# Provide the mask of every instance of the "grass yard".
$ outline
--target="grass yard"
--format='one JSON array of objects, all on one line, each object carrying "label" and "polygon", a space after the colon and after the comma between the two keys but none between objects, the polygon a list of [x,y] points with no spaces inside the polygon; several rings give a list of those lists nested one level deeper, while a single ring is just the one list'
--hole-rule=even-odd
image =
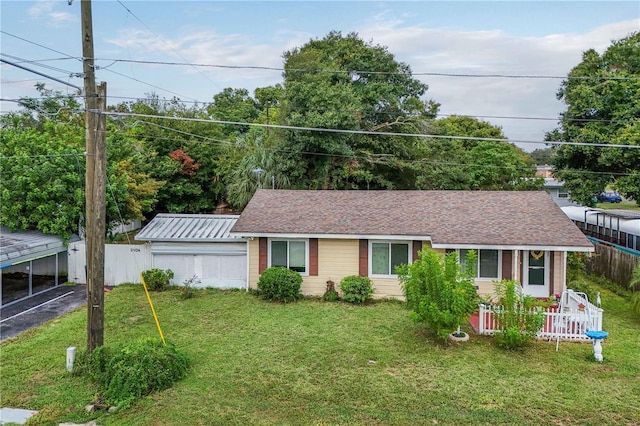
[{"label": "grass yard", "polygon": [[619,203],[597,203],[596,206],[597,208],[606,209],[612,209],[633,210],[638,211],[640,208],[635,202],[623,202]]},{"label": "grass yard", "polygon": [[[557,353],[553,342],[536,342],[524,352],[509,353],[496,347],[490,337],[472,336],[470,341],[459,346],[444,346],[419,324],[412,323],[403,304],[396,302],[379,302],[365,307],[306,299],[292,304],[271,304],[244,292],[200,291],[194,299],[181,300],[176,290],[151,294],[166,338],[187,353],[193,361],[191,373],[172,388],[146,397],[127,410],[110,414],[86,414],[84,406],[96,400],[96,389],[84,378],[73,377],[65,371],[65,355],[67,346],[86,347],[86,309],[76,311],[0,345],[0,406],[41,410],[40,424],[55,424],[59,421],[85,422],[96,417],[100,425],[412,425],[424,424],[611,425],[640,425],[640,319],[632,314],[627,301],[603,289],[604,327],[611,335],[603,344],[604,363],[591,361],[591,344],[561,343]],[[105,345],[111,345],[158,334],[141,286],[124,285],[106,294]]]}]

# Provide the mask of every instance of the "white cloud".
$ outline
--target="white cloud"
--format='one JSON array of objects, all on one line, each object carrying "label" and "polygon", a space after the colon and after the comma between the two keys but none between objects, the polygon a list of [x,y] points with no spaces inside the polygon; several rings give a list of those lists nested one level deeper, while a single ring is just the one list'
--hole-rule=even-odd
[{"label": "white cloud", "polygon": [[27,10],[30,17],[39,19],[42,18],[47,20],[46,25],[53,27],[61,27],[67,23],[76,21],[76,18],[73,14],[54,9],[60,9],[60,6],[67,6],[66,2],[39,1]]},{"label": "white cloud", "polygon": [[[444,28],[404,27],[398,20],[384,21],[384,15],[379,15],[377,20],[370,26],[361,28],[358,32],[364,40],[373,39],[375,43],[387,46],[397,59],[410,65],[414,73],[483,74],[552,76],[564,76],[581,61],[583,51],[593,48],[601,52],[609,46],[612,40],[619,39],[638,29],[640,24],[637,19],[601,26],[583,34],[555,34],[542,37],[523,37],[513,36],[501,31],[460,31]],[[483,116],[557,117],[564,107],[555,96],[562,79],[535,79],[416,76],[431,86],[427,95],[442,104],[441,110],[442,114],[459,114]],[[543,140],[545,131],[554,129],[555,121],[498,119],[486,119],[494,124],[502,126],[505,135],[512,139]]]},{"label": "white cloud", "polygon": [[[413,73],[529,75],[563,77],[581,61],[582,52],[592,47],[601,52],[614,40],[624,37],[639,27],[640,22],[636,19],[601,26],[584,33],[553,34],[539,37],[514,36],[500,30],[478,31],[465,31],[448,28],[430,28],[422,26],[404,26],[402,21],[380,13],[366,26],[356,30],[362,39],[387,47],[397,60],[410,64]],[[550,121],[485,118],[489,122],[501,126],[507,137],[520,140],[543,140],[545,132],[553,129],[563,106],[555,97],[562,79],[496,78],[478,78],[447,76],[415,75],[430,86],[427,96],[442,104],[441,113],[483,116],[554,118]],[[246,34],[220,34],[213,30],[184,27],[175,38],[164,39],[147,30],[125,30],[107,41],[115,47],[126,48],[129,57],[138,59],[225,65],[242,67],[249,66],[281,68],[283,52],[304,44],[318,35],[290,31],[285,28],[258,41]],[[166,85],[178,91],[191,90],[191,96],[201,99],[209,97],[224,87],[245,88],[249,90],[281,81],[281,72],[241,68],[235,69],[211,67],[201,68],[182,67],[172,68],[173,78]],[[192,90],[194,78],[201,71],[218,87],[212,87],[201,76],[199,91]],[[136,64],[136,69],[166,72],[167,67],[152,67]],[[530,145],[531,149],[542,146]],[[176,78],[176,72],[183,77]]]}]

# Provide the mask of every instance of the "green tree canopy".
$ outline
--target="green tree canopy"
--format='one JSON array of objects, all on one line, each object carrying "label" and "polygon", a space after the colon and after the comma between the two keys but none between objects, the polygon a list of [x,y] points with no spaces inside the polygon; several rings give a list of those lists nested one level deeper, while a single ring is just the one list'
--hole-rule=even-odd
[{"label": "green tree canopy", "polygon": [[[38,85],[43,99],[23,99],[21,111],[3,117],[0,132],[0,223],[14,229],[34,229],[68,238],[83,225],[85,207],[85,135],[83,115],[77,108],[74,98],[47,90],[43,85]],[[141,147],[135,141],[123,134],[115,134],[113,123],[108,123],[107,140],[107,227],[123,220],[139,219],[155,205],[157,191],[161,183],[149,177],[144,170],[145,157]]]},{"label": "green tree canopy", "polygon": [[[557,95],[567,106],[566,111],[562,113],[560,127],[546,136],[548,140],[606,144],[640,145],[640,31],[613,42],[602,55],[592,49],[583,53],[582,62],[572,69],[567,78],[562,83]],[[617,189],[624,195],[640,203],[640,148],[618,148],[564,145],[558,148],[554,162],[556,177],[563,180],[573,199],[588,205],[592,203],[592,197],[610,185]]]},{"label": "green tree canopy", "polygon": [[[543,181],[534,178],[535,170],[531,158],[521,149],[507,141],[500,128],[472,117],[460,116],[453,116],[430,121],[426,130],[433,134],[447,136],[464,136],[466,139],[449,138],[437,139],[429,139],[423,142],[421,155],[424,160],[420,165],[421,172],[417,179],[417,185],[420,189],[497,190],[523,190],[540,189]],[[485,141],[480,138],[505,139],[505,142],[493,141]]]},{"label": "green tree canopy", "polygon": [[[392,131],[417,133],[411,123],[434,116],[439,107],[435,102],[422,100],[428,86],[413,78],[409,65],[397,61],[385,47],[365,42],[354,33],[344,36],[338,32],[331,32],[325,38],[311,40],[304,46],[285,52],[284,93],[282,122],[291,126],[326,129]],[[390,136],[297,130],[289,132],[282,142],[287,147],[292,166],[290,172],[300,187],[323,188],[364,188],[368,187],[403,188],[412,180],[403,176],[404,167],[398,167],[402,162],[413,158],[413,140]]]}]

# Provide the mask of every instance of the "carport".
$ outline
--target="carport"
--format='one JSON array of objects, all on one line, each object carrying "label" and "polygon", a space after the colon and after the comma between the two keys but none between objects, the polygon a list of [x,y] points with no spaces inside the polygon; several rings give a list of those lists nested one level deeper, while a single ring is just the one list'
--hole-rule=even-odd
[{"label": "carport", "polygon": [[0,291],[1,295],[0,306],[5,306],[52,289],[67,282],[68,273],[67,262],[67,246],[62,238],[33,230],[19,231],[14,232],[6,227],[0,227]]},{"label": "carport", "polygon": [[186,280],[197,276],[197,287],[230,288],[247,288],[247,242],[241,238],[229,236],[229,232],[239,217],[235,215],[164,214],[159,214],[134,237],[139,241],[145,241],[151,245],[153,268],[170,269],[174,272],[173,284],[181,285]]}]

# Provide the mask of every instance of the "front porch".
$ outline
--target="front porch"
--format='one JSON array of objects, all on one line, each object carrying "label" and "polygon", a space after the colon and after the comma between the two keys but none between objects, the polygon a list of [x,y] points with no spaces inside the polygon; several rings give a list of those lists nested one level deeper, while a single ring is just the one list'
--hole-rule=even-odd
[{"label": "front porch", "polygon": [[[543,326],[537,334],[538,339],[560,340],[567,341],[592,341],[585,333],[590,330],[602,330],[602,324],[603,310],[591,303],[583,293],[568,290],[563,293],[559,304],[545,309],[545,318]],[[503,306],[480,304],[478,311],[471,316],[469,321],[475,333],[482,335],[493,335],[500,327],[495,314],[504,310]]]}]

